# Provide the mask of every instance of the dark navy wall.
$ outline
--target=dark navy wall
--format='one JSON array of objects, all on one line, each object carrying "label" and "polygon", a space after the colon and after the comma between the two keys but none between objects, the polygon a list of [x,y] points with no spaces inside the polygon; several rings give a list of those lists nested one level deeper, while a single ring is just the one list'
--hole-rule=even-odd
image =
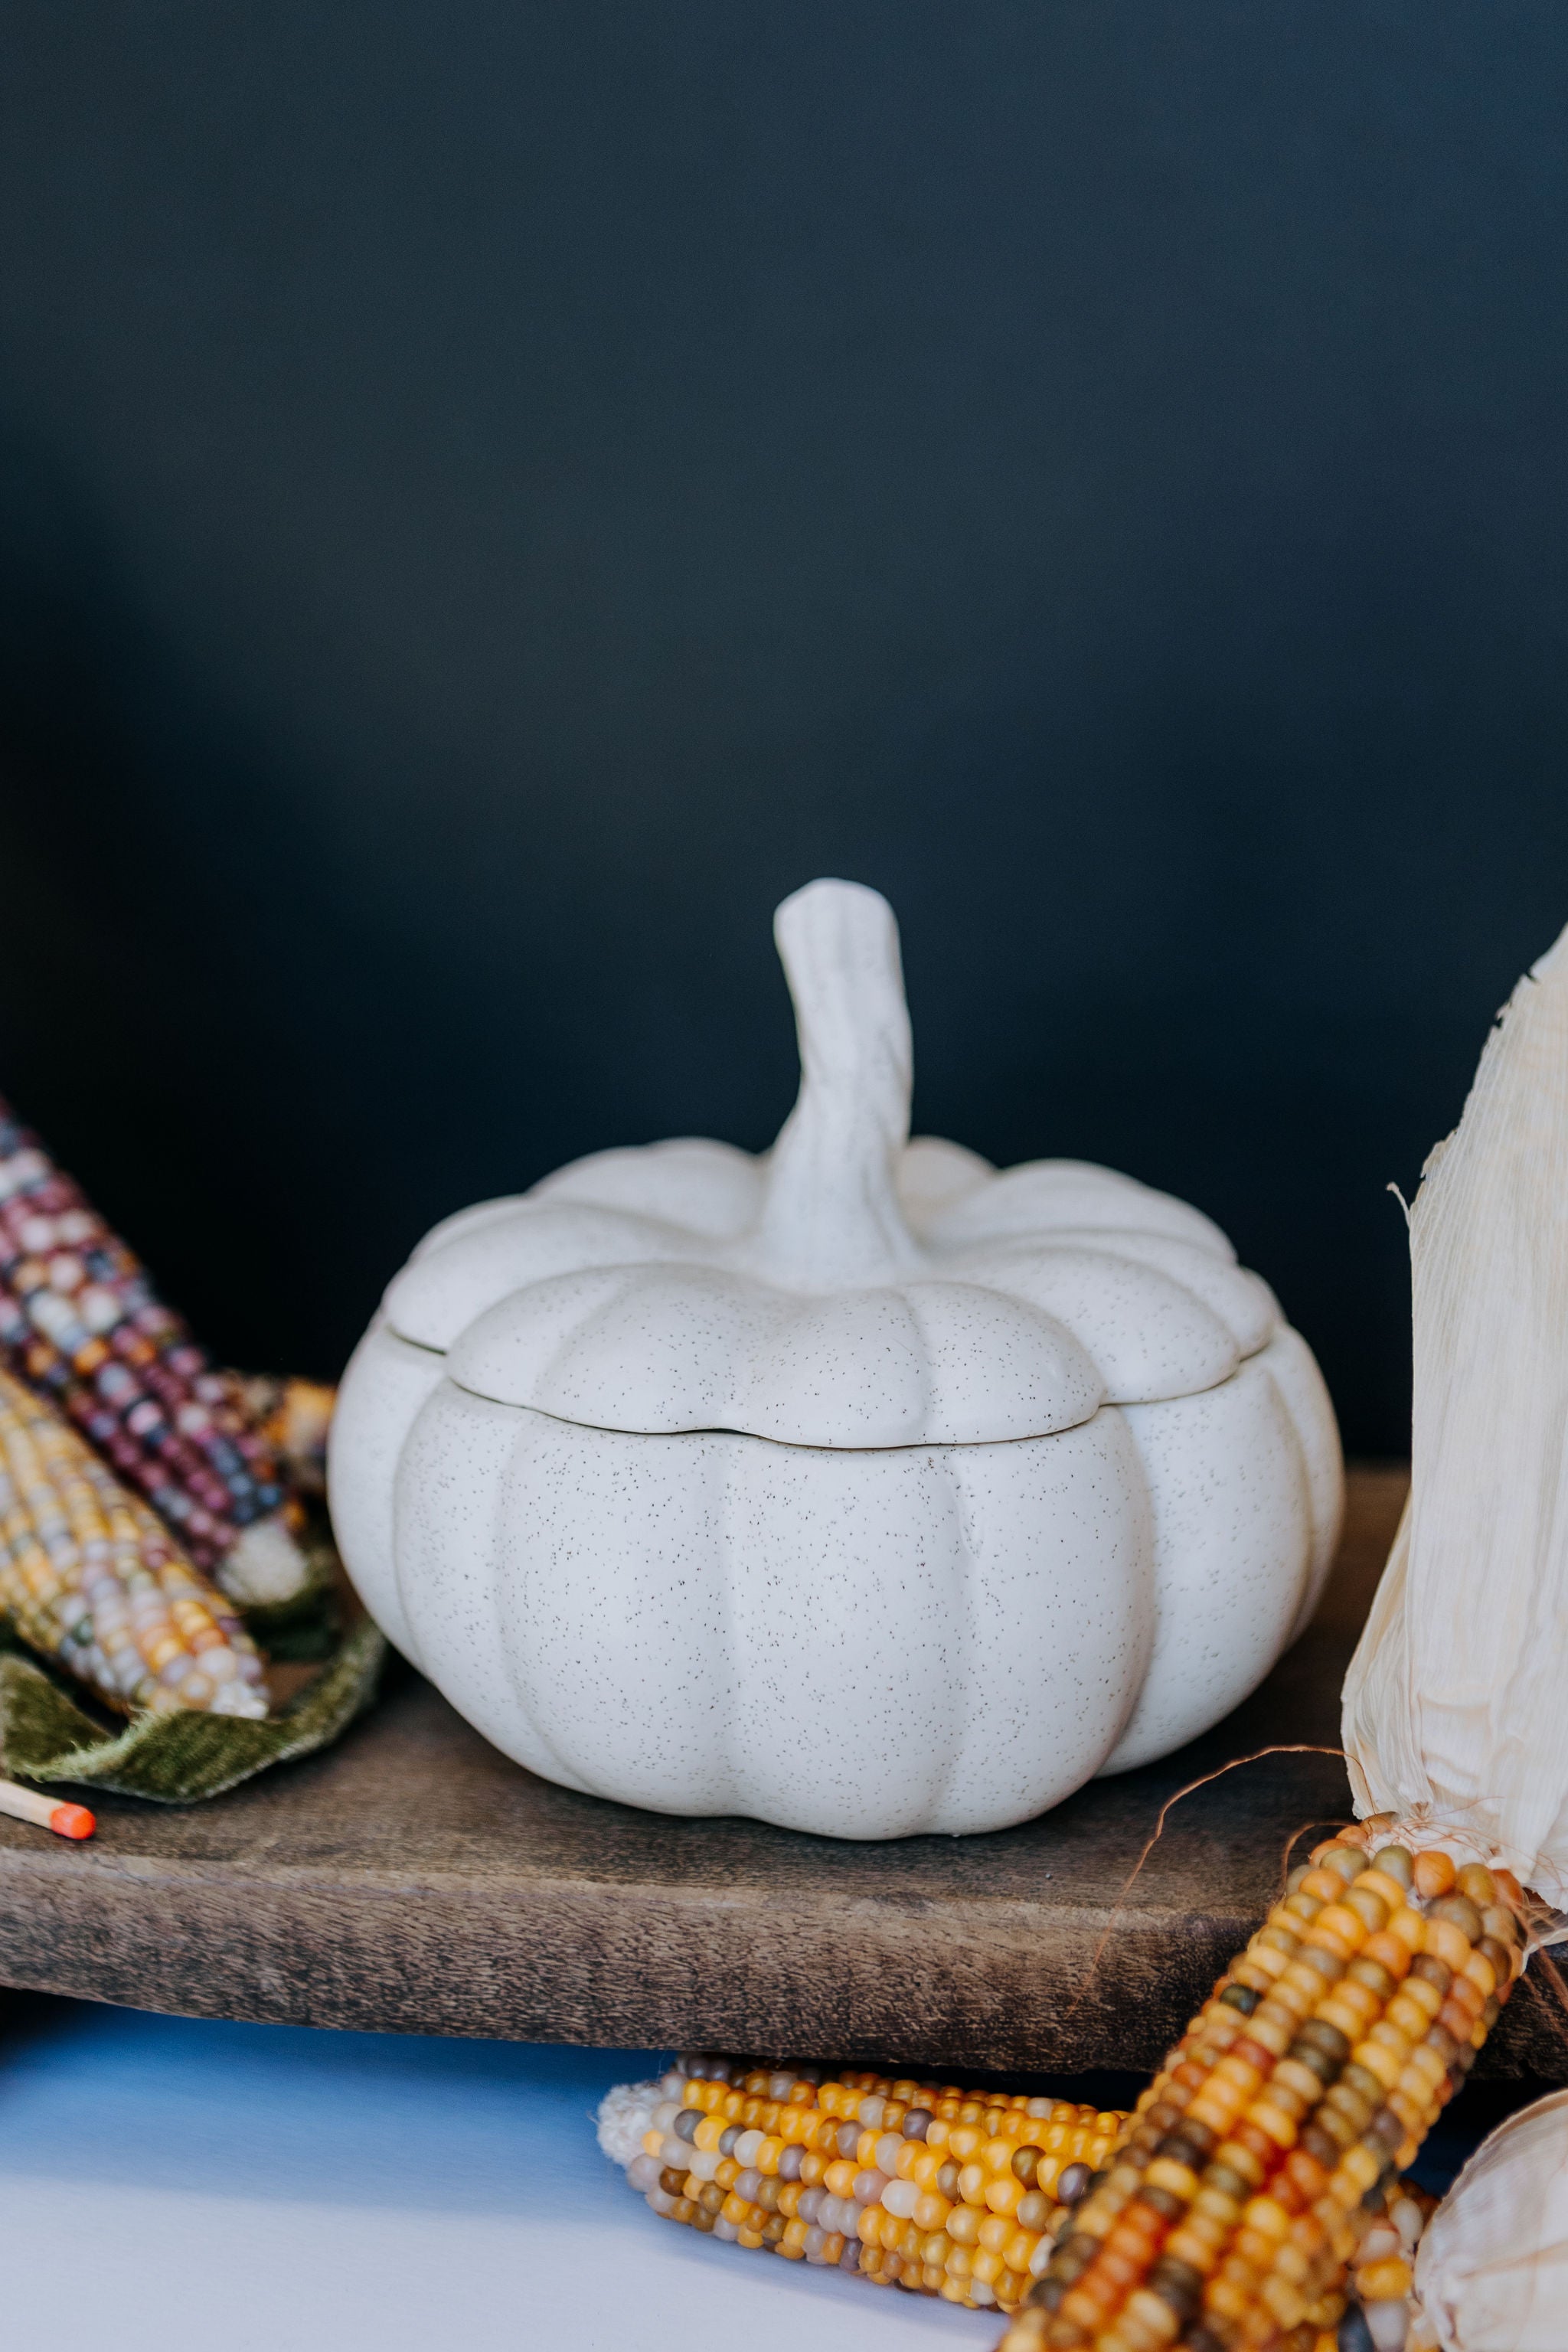
[{"label": "dark navy wall", "polygon": [[766,924],[777,896],[825,870],[873,881],[898,905],[916,1025],[919,1122],[1006,1160],[1054,1151],[1104,1159],[1194,1198],[1226,1223],[1320,1349],[1354,1445],[1403,1444],[1407,1344],[1399,1182],[1454,1119],[1491,1010],[1568,917],[1567,16],[1557,0],[967,5],[472,0],[77,0],[10,12],[0,30],[0,1086],[50,1135],[227,1355],[333,1371],[404,1250],[435,1215],[600,1145],[695,1129],[761,1145],[791,1098],[792,1042]]}]

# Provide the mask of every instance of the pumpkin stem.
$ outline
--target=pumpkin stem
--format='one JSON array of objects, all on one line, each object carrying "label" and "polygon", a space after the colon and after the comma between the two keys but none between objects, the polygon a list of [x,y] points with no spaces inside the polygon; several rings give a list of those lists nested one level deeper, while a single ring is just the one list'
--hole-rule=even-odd
[{"label": "pumpkin stem", "polygon": [[802,1070],[800,1094],[773,1150],[765,1204],[743,1252],[748,1264],[773,1282],[802,1290],[880,1283],[918,1264],[920,1254],[897,1197],[896,1172],[909,1133],[912,1055],[895,918],[880,894],[858,885],[824,878],[786,898],[774,914],[774,936],[795,1005]]}]

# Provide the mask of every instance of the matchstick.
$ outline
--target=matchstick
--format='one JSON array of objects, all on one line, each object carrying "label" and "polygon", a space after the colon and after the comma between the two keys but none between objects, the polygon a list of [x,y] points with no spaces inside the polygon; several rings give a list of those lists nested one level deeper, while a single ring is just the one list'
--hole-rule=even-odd
[{"label": "matchstick", "polygon": [[92,1812],[78,1803],[58,1801],[6,1780],[0,1780],[0,1812],[48,1829],[58,1835],[74,1840],[88,1839],[95,1833],[96,1822]]}]

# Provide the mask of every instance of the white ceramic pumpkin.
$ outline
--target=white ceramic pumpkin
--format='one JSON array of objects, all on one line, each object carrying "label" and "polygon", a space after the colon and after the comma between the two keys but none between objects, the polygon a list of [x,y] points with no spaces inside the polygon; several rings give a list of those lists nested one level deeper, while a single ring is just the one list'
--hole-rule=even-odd
[{"label": "white ceramic pumpkin", "polygon": [[436,1227],[395,1281],[346,1372],[331,1441],[331,1507],[348,1567],[381,1626],[489,1739],[528,1768],[569,1787],[678,1814],[742,1812],[805,1830],[857,1838],[992,1830],[1035,1815],[1094,1776],[1162,1756],[1215,1721],[1252,1689],[1311,1611],[1338,1535],[1343,1483],[1334,1417],[1311,1354],[1206,1217],[1120,1174],[1076,1161],[1038,1161],[1003,1171],[950,1142],[908,1139],[911,1048],[892,913],[873,891],[825,880],[784,902],[774,928],[796,1007],[803,1071],[799,1100],[769,1154],[690,1139],[595,1155]]}]

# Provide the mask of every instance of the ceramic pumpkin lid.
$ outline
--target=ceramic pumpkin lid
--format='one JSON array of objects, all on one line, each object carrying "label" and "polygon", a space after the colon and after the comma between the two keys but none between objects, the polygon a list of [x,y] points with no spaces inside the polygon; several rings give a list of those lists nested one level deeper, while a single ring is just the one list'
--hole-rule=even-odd
[{"label": "ceramic pumpkin lid", "polygon": [[480,1397],[600,1427],[652,1434],[721,1428],[798,1445],[857,1448],[993,1442],[1046,1434],[1088,1420],[1103,1403],[1153,1402],[1212,1388],[1268,1343],[1282,1319],[1268,1286],[1237,1265],[1226,1237],[1195,1209],[1113,1171],[1077,1161],[1037,1161],[1002,1171],[954,1143],[909,1137],[912,1052],[894,916],[878,893],[847,882],[821,879],[782,904],[773,929],[796,1012],[802,1073],[799,1098],[771,1151],[754,1156],[710,1140],[681,1140],[594,1155],[561,1170],[519,1198],[482,1204],[437,1226],[388,1290],[384,1315],[406,1341],[447,1354],[450,1378]]}]

